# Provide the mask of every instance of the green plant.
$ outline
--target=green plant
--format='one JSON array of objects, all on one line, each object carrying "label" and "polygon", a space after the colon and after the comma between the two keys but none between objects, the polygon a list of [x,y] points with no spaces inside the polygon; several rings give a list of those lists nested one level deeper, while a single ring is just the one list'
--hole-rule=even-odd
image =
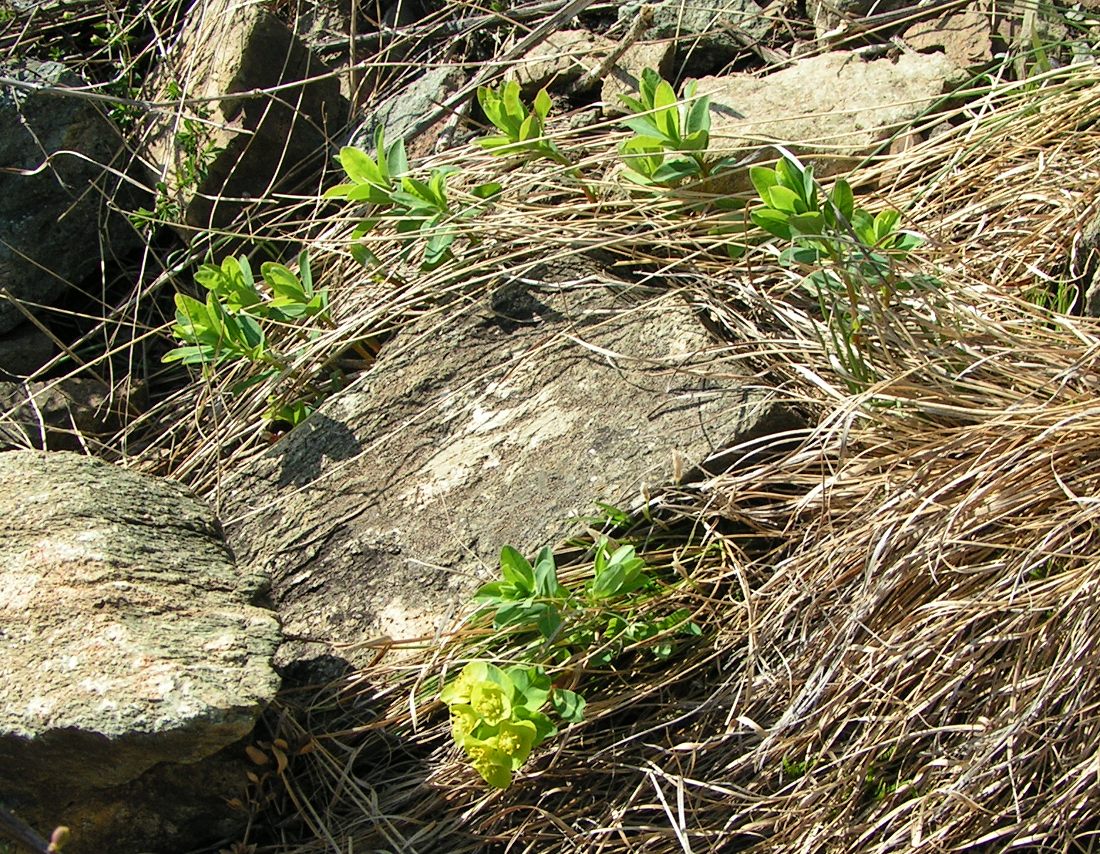
[{"label": "green plant", "polygon": [[537,746],[559,731],[543,710],[549,700],[563,721],[578,722],[583,719],[584,700],[568,689],[552,687],[550,678],[541,667],[515,665],[504,670],[484,661],[473,661],[466,665],[458,677],[441,691],[440,699],[450,708],[453,740],[466,752],[472,765],[488,784],[503,789],[509,785],[514,771],[518,770]]},{"label": "green plant", "polygon": [[[212,140],[211,126],[206,123],[210,115],[210,110],[200,107],[194,107],[192,116],[182,116],[174,136],[177,157],[172,182],[158,181],[154,185],[155,194],[153,210],[143,207],[131,213],[129,219],[136,229],[148,229],[158,224],[180,222],[183,216],[183,209],[180,200],[184,195],[198,190],[207,177],[211,166],[223,149]],[[167,88],[167,97],[171,99],[183,99],[184,92],[177,82],[169,81]],[[123,105],[119,114],[120,120],[126,121],[126,113]]]},{"label": "green plant", "polygon": [[[547,697],[560,718],[568,723],[581,721],[586,701],[581,694],[563,688],[551,688],[543,664],[607,666],[629,647],[645,647],[657,660],[668,660],[675,648],[674,635],[695,637],[702,633],[685,608],[656,618],[642,614],[642,606],[651,604],[661,593],[632,545],[612,547],[605,537],[594,545],[591,577],[571,590],[559,582],[554,554],[548,547],[539,552],[533,565],[514,548],[505,545],[500,556],[501,579],[484,584],[474,596],[483,613],[492,615],[494,628],[508,630],[507,636],[524,644],[522,654],[533,666],[514,667],[504,672],[481,660],[468,665],[469,677],[444,688],[441,697],[451,708],[456,742],[463,746],[481,775],[493,785],[507,785],[503,760],[483,746],[486,737],[494,735],[500,713],[475,718],[463,698],[474,696],[468,682],[489,680],[494,683],[493,702],[499,707],[498,688],[523,715],[541,708]],[[518,769],[532,748],[557,732],[545,731],[511,758],[511,771]],[[501,677],[502,672],[515,682],[515,689]],[[527,697],[532,684],[538,691],[525,700],[516,697]]]},{"label": "green plant", "polygon": [[[279,328],[291,342],[305,343],[313,333],[301,326],[302,320],[313,319],[329,325],[327,290],[314,288],[308,255],[304,250],[299,256],[297,273],[281,263],[265,262],[261,267],[263,290],[256,280],[247,257],[225,258],[220,265],[205,264],[195,273],[195,281],[208,291],[204,302],[179,292],[175,297],[176,312],[172,335],[183,344],[166,353],[162,361],[202,366],[208,370],[230,361],[245,361],[263,370],[231,389],[238,392],[256,383],[288,371],[293,354],[272,345],[269,332]],[[296,425],[312,410],[307,401],[296,399],[289,402],[271,401],[270,418]]]},{"label": "green plant", "polygon": [[[818,299],[823,315],[828,319],[831,349],[847,369],[853,389],[870,385],[875,375],[861,353],[858,342],[864,316],[877,308],[863,297],[868,292],[875,293],[884,308],[898,291],[911,290],[925,281],[919,277],[905,277],[896,272],[897,265],[922,241],[916,234],[899,229],[900,215],[896,210],[886,210],[874,215],[856,206],[853,191],[846,180],[838,179],[829,195],[822,196],[811,166],[804,166],[787,154],[773,168],[751,167],[749,175],[762,203],[750,211],[751,222],[762,230],[791,244],[779,254],[782,262],[808,271],[802,282]],[[744,244],[730,248],[731,256],[744,251]]]},{"label": "green plant", "polygon": [[479,146],[500,153],[528,152],[563,165],[573,166],[552,140],[545,136],[545,121],[553,104],[545,88],[539,91],[533,101],[531,108],[525,107],[520,98],[520,87],[517,81],[509,81],[495,89],[484,86],[478,88],[477,93],[478,100],[486,116],[501,134],[479,138],[476,142]]},{"label": "green plant", "polygon": [[487,118],[500,133],[478,139],[475,143],[499,155],[526,153],[565,166],[569,175],[579,181],[582,190],[589,201],[596,201],[595,193],[583,180],[578,167],[559,148],[554,141],[546,136],[545,122],[553,103],[545,88],[538,92],[529,108],[521,101],[519,84],[515,81],[509,81],[496,88],[481,86],[477,91],[478,100]]},{"label": "green plant", "polygon": [[636,134],[619,147],[627,168],[626,177],[639,185],[670,189],[680,186],[684,181],[708,178],[732,164],[728,157],[713,163],[707,156],[710,137],[710,102],[708,96],[696,96],[696,84],[693,80],[685,87],[682,100],[678,99],[671,85],[652,69],[644,69],[640,79],[638,97],[620,96],[632,114],[621,121]]},{"label": "green plant", "polygon": [[501,185],[494,182],[476,186],[469,193],[478,201],[469,205],[454,205],[448,198],[447,179],[458,171],[455,167],[437,168],[424,182],[410,175],[403,141],[399,140],[386,148],[383,128],[379,128],[375,136],[375,156],[355,147],[342,147],[339,156],[341,165],[350,181],[333,187],[325,193],[325,198],[342,198],[352,202],[366,202],[374,207],[373,215],[362,220],[352,233],[352,255],[365,266],[380,266],[380,260],[360,241],[381,224],[390,224],[408,245],[417,237],[426,237],[421,268],[429,271],[454,258],[453,245],[459,234],[457,223],[479,213],[485,201],[500,193]]},{"label": "green plant", "polygon": [[784,755],[781,762],[783,776],[795,779],[802,777],[813,767],[813,761],[809,760],[793,760]]}]

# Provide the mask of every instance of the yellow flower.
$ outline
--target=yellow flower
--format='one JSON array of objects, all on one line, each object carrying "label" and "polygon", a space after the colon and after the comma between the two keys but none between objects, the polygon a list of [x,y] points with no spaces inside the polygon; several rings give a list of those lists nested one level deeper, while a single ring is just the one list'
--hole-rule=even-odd
[{"label": "yellow flower", "polygon": [[511,699],[497,683],[490,681],[484,681],[474,685],[470,693],[470,705],[475,713],[489,725],[494,726],[511,717],[512,709]]}]

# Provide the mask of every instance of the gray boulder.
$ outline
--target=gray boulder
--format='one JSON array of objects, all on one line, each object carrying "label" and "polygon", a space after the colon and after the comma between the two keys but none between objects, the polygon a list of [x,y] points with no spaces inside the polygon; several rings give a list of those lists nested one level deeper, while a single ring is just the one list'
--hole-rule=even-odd
[{"label": "gray boulder", "polygon": [[[806,0],[807,17],[814,23],[818,38],[826,37],[840,27],[851,24],[868,15],[876,15],[880,18],[887,17],[892,13],[916,6],[915,0]],[[922,9],[913,10],[913,18],[920,16]]]},{"label": "gray boulder", "polygon": [[[676,41],[678,54],[687,65],[687,73],[701,73],[696,69],[714,70],[730,61],[744,49],[744,38],[763,39],[774,25],[774,20],[763,16],[762,6],[753,0],[662,0],[652,6],[653,21],[646,34],[646,39],[672,39]],[[644,3],[639,0],[630,0],[619,7],[618,19],[627,24],[635,19]],[[743,38],[738,38],[732,30],[737,31]]]},{"label": "gray boulder", "polygon": [[160,204],[173,209],[185,225],[200,228],[227,226],[254,200],[303,181],[306,167],[322,163],[330,140],[346,124],[349,109],[336,76],[286,26],[258,4],[213,0],[192,6],[180,38],[172,52],[161,63],[149,94],[157,100],[173,99],[179,91],[187,101],[179,109],[160,116],[151,131],[142,155],[158,168],[153,180],[162,184]]},{"label": "gray boulder", "polygon": [[271,575],[273,596],[289,638],[276,660],[289,664],[332,653],[359,665],[370,660],[385,639],[430,638],[469,607],[468,595],[496,572],[500,547],[509,544],[530,555],[579,527],[575,516],[591,514],[597,499],[628,506],[645,490],[699,473],[696,467],[740,441],[800,426],[797,418],[728,363],[717,361],[711,342],[690,306],[673,292],[639,297],[602,285],[600,272],[583,268],[551,274],[546,270],[506,283],[486,302],[432,316],[394,339],[365,378],[337,396],[226,485],[224,516],[230,543],[245,566]]},{"label": "gray boulder", "polygon": [[113,444],[113,438],[131,418],[138,414],[139,408],[145,401],[144,387],[137,383],[113,390],[98,379],[87,376],[71,376],[51,380],[27,382],[0,381],[0,451],[15,448],[96,452]]},{"label": "gray boulder", "polygon": [[211,510],[176,483],[145,476],[71,453],[11,452],[0,454],[0,763],[0,800],[42,831],[64,823],[74,830],[70,854],[184,850],[219,837],[242,821],[224,806],[244,789],[246,768],[243,753],[224,750],[247,735],[280,685],[270,661],[280,636],[274,614],[255,603],[263,588],[258,578],[237,571]]},{"label": "gray boulder", "polygon": [[[0,85],[0,227],[0,284],[14,300],[26,301],[28,310],[35,311],[35,304],[52,304],[69,286],[80,283],[99,269],[102,228],[109,221],[112,229],[102,243],[121,251],[136,240],[131,227],[121,218],[106,220],[106,201],[117,193],[118,181],[109,170],[118,169],[123,143],[114,126],[91,101],[50,91]],[[29,60],[19,63],[0,63],[0,75],[31,86],[70,87],[83,83],[59,63]],[[0,298],[0,333],[11,330],[24,321],[24,314],[8,300]]]}]

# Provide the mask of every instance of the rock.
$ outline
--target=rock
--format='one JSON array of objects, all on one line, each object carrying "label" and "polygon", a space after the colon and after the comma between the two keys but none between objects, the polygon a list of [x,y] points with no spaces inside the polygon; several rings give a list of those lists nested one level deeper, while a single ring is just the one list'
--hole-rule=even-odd
[{"label": "rock", "polygon": [[[645,34],[648,39],[670,39],[675,41],[679,61],[685,73],[694,74],[713,72],[722,68],[744,50],[744,42],[733,35],[729,28],[735,28],[751,39],[762,40],[770,31],[774,24],[772,19],[764,16],[761,6],[753,0],[663,0],[653,5],[653,23]],[[618,21],[631,24],[644,4],[643,0],[630,0],[619,7]]]},{"label": "rock", "polygon": [[587,73],[595,70],[614,48],[615,44],[611,40],[584,30],[563,30],[551,34],[540,44],[518,61],[509,72],[509,77],[518,81],[525,97],[530,98],[542,88],[564,91]]},{"label": "rock", "polygon": [[604,116],[617,116],[625,114],[620,95],[636,95],[639,88],[639,80],[643,71],[647,68],[651,68],[667,79],[671,72],[674,55],[672,42],[663,41],[651,43],[638,43],[627,49],[604,78],[602,83],[601,94]]},{"label": "rock", "polygon": [[1079,240],[1074,241],[1072,254],[1069,263],[1069,270],[1078,287],[1083,294],[1083,299],[1079,300],[1082,313],[1087,317],[1100,318],[1100,277],[1096,274],[1100,266],[1100,217],[1096,217],[1082,228]]},{"label": "rock", "polygon": [[[100,263],[99,248],[106,200],[114,195],[120,182],[108,169],[118,170],[123,143],[116,129],[90,100],[7,86],[0,88],[0,200],[0,284],[12,298],[26,301],[26,309],[35,311],[34,304],[51,304],[69,288],[96,273]],[[0,76],[47,87],[75,87],[84,83],[58,62],[0,63]],[[136,243],[132,228],[120,218],[110,218],[105,243],[121,252]],[[0,333],[9,331],[25,321],[24,313],[5,299],[0,299]]]},{"label": "rock", "polygon": [[[810,155],[820,176],[848,169],[856,159],[870,155],[890,135],[903,128],[932,105],[961,73],[944,54],[903,54],[894,61],[890,57],[866,62],[853,52],[838,51],[807,58],[763,78],[747,75],[702,78],[698,82],[698,95],[710,95],[712,106],[711,149],[742,155],[777,142],[798,154]],[[747,179],[742,170],[728,177],[730,181],[745,183]],[[730,192],[745,188],[740,184],[723,188]]]},{"label": "rock", "polygon": [[[143,157],[157,166],[164,189],[160,200],[186,225],[199,228],[227,226],[253,200],[301,180],[302,169],[324,157],[330,137],[344,126],[349,104],[340,94],[338,81],[286,26],[257,4],[220,0],[193,5],[177,46],[162,63],[150,94],[155,100],[214,99],[184,105],[179,110],[158,117]],[[260,90],[278,87],[276,94],[261,94]]]},{"label": "rock", "polygon": [[942,48],[947,57],[956,65],[962,68],[983,64],[992,60],[992,35],[990,17],[974,5],[946,12],[940,17],[915,23],[904,31],[902,39],[906,45],[919,51]]},{"label": "rock", "polygon": [[436,315],[394,338],[365,378],[323,404],[317,412],[226,484],[224,516],[232,549],[250,570],[267,572],[287,635],[321,641],[288,643],[276,659],[280,666],[327,653],[362,664],[378,651],[369,639],[430,637],[469,606],[468,595],[496,570],[500,547],[509,544],[530,555],[576,528],[570,517],[590,513],[596,500],[629,505],[645,485],[662,486],[728,446],[748,438],[800,426],[794,415],[725,364],[716,369],[709,339],[689,306],[671,292],[639,302],[598,285],[554,283],[599,275],[583,268],[551,274],[544,270],[501,286],[489,303],[450,311],[443,326]]},{"label": "rock", "polygon": [[0,381],[17,379],[31,375],[48,362],[56,352],[56,348],[49,336],[30,322],[22,324],[8,332],[0,335]]},{"label": "rock", "polygon": [[[181,486],[73,454],[11,451],[0,455],[0,742],[0,788],[6,803],[33,825],[46,829],[68,823],[75,836],[66,853],[185,850],[214,840],[232,818],[218,800],[238,794],[244,780],[243,758],[221,757],[208,767],[203,762],[247,735],[279,686],[270,661],[280,636],[274,614],[254,604],[263,587],[259,578],[236,569],[211,510]],[[189,822],[203,828],[203,839],[179,839],[180,829]],[[178,800],[162,802],[166,790]]]},{"label": "rock", "polygon": [[[431,119],[439,104],[465,82],[465,75],[460,68],[441,66],[427,70],[413,82],[380,103],[350,136],[347,144],[373,152],[375,131],[380,126],[385,129],[385,139],[390,142],[400,139],[405,141],[411,157],[430,153],[432,144],[447,119],[431,124]],[[428,135],[433,139],[420,139]]]},{"label": "rock", "polygon": [[912,0],[806,0],[807,19],[813,21],[818,39],[826,38],[835,30],[845,24],[872,14],[877,15],[905,10],[915,5]]},{"label": "rock", "polygon": [[[95,452],[103,445],[110,445],[112,436],[119,431],[127,420],[137,414],[139,404],[144,404],[143,389],[132,390],[128,400],[121,392],[115,393],[97,379],[78,376],[26,383],[0,382],[0,450],[31,447],[43,450],[66,450]],[[133,411],[127,412],[129,404],[135,407]]]}]

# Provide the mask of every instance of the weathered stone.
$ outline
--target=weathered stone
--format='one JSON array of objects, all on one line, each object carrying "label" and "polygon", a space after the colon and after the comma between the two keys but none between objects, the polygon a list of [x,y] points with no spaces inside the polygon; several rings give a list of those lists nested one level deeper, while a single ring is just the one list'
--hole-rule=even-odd
[{"label": "weathered stone", "polygon": [[621,99],[622,95],[636,95],[639,88],[639,80],[643,71],[647,68],[652,68],[664,77],[669,77],[674,56],[673,46],[671,42],[664,41],[651,43],[640,43],[633,45],[625,51],[602,81],[601,98],[604,116],[617,116],[625,113]]},{"label": "weathered stone", "polygon": [[674,293],[636,302],[597,284],[559,285],[544,271],[532,279],[504,284],[489,304],[450,310],[443,324],[436,315],[392,341],[365,379],[338,395],[225,486],[225,517],[229,542],[244,565],[271,574],[274,598],[289,636],[320,641],[288,644],[278,657],[281,664],[331,652],[362,664],[377,650],[354,645],[381,636],[396,638],[430,637],[468,605],[468,594],[496,568],[500,547],[509,544],[529,554],[572,531],[571,516],[590,513],[596,499],[630,505],[645,484],[662,485],[729,445],[798,424],[797,419],[770,396],[742,379],[735,366],[720,362],[694,312]]},{"label": "weathered stone", "polygon": [[101,443],[110,444],[110,439],[137,410],[127,411],[128,406],[136,407],[145,400],[141,389],[131,389],[130,397],[125,397],[122,389],[114,393],[98,380],[90,377],[69,377],[29,383],[0,382],[0,450],[32,447],[45,450],[97,451]]},{"label": "weathered stone", "polygon": [[992,59],[992,36],[990,16],[974,5],[947,12],[936,18],[916,23],[906,29],[902,37],[905,44],[916,50],[942,48],[947,57],[957,66],[966,67],[983,64]]},{"label": "weathered stone", "polygon": [[[776,143],[814,161],[819,175],[846,170],[858,159],[870,154],[884,141],[934,104],[961,72],[944,54],[903,54],[895,60],[887,58],[865,62],[854,52],[837,51],[800,60],[790,67],[761,78],[750,75],[702,78],[698,82],[697,94],[710,96],[712,107],[711,147],[724,153],[744,155]],[[742,169],[728,180],[748,182]],[[723,189],[731,191],[745,187],[732,185]]]},{"label": "weathered stone", "polygon": [[28,322],[0,335],[0,380],[11,380],[29,376],[46,364],[56,351],[53,341],[39,328]]},{"label": "weathered stone", "polygon": [[[679,60],[688,74],[695,74],[718,70],[744,50],[744,43],[731,32],[730,27],[752,39],[763,39],[774,25],[774,21],[763,15],[761,6],[753,0],[664,0],[654,5],[652,10],[653,20],[646,32],[647,39],[670,39],[675,42]],[[630,0],[619,7],[619,22],[629,23],[634,21],[644,4],[643,0]]]},{"label": "weathered stone", "polygon": [[425,135],[437,135],[445,119],[431,127],[431,120],[439,103],[466,81],[461,68],[441,66],[426,71],[413,82],[381,102],[350,136],[347,144],[373,152],[374,136],[378,127],[384,128],[387,143],[401,139],[406,142],[410,156],[430,154],[431,146],[418,138]]},{"label": "weathered stone", "polygon": [[344,126],[349,108],[334,74],[283,24],[257,4],[238,0],[214,0],[193,5],[178,45],[162,63],[151,95],[155,100],[195,99],[175,112],[159,118],[144,156],[160,171],[154,179],[164,184],[163,201],[177,207],[183,223],[201,228],[226,226],[253,200],[301,180],[301,169],[324,158],[329,138]]},{"label": "weathered stone", "polygon": [[[237,571],[211,510],[174,482],[148,477],[71,453],[11,452],[0,454],[0,745],[0,794],[26,821],[43,828],[69,823],[74,832],[72,853],[188,850],[200,840],[175,838],[181,823],[205,818],[205,843],[229,817],[211,801],[237,794],[246,770],[239,765],[231,787],[224,781],[226,756],[207,768],[200,763],[248,734],[279,686],[270,661],[280,635],[274,614],[251,603],[262,589],[259,578]],[[166,790],[183,802],[158,803]],[[217,790],[202,788],[223,779]]]},{"label": "weathered stone", "polygon": [[[100,264],[100,237],[105,223],[112,226],[104,241],[121,251],[137,239],[124,219],[106,219],[106,201],[115,194],[119,182],[109,169],[118,170],[123,143],[117,131],[92,102],[76,96],[0,85],[0,238],[0,285],[13,299],[25,301],[25,307],[34,312],[36,304],[51,304],[68,288],[94,274]],[[84,83],[59,63],[30,61],[0,64],[0,75],[34,86],[56,87],[79,86]],[[0,298],[0,334],[24,322],[24,314],[7,299]]]},{"label": "weathered stone", "polygon": [[515,64],[508,75],[519,82],[523,93],[529,98],[543,88],[563,90],[575,83],[584,75],[595,70],[615,46],[611,40],[584,30],[564,30],[552,34]]},{"label": "weathered stone", "polygon": [[[903,10],[915,6],[912,0],[806,0],[807,17],[814,25],[818,39],[827,37],[839,27],[869,15],[880,15]],[[920,14],[918,9],[914,14]]]}]

